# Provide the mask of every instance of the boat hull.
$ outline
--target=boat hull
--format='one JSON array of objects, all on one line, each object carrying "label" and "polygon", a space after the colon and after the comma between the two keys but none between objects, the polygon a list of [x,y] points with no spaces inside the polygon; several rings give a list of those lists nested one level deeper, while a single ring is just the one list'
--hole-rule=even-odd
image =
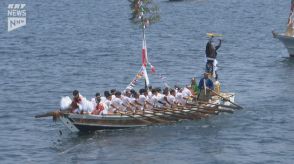
[{"label": "boat hull", "polygon": [[275,37],[281,41],[287,49],[290,57],[294,57],[294,36],[288,36],[283,33],[279,34],[276,34]]},{"label": "boat hull", "polygon": [[118,129],[131,128],[148,126],[148,121],[143,118],[134,119],[139,116],[134,116],[134,118],[128,117],[129,116],[117,115],[90,115],[70,114],[64,114],[64,115],[60,117],[61,122],[66,125],[70,131],[75,132],[84,131],[82,132],[89,131],[103,130],[110,129]]},{"label": "boat hull", "polygon": [[[191,106],[190,108],[174,111],[159,111],[155,110],[151,111],[147,111],[143,114],[128,115],[124,114],[118,115],[86,115],[88,114],[80,115],[82,114],[65,113],[59,117],[61,121],[71,132],[86,132],[99,130],[114,129],[120,129],[141,127],[145,127],[151,125],[168,124],[177,122],[185,119],[192,120],[197,120],[203,118],[207,118],[207,115],[214,114],[218,114],[213,111],[206,110],[208,111],[203,111],[202,109],[195,107],[197,108]],[[215,95],[210,104],[221,104],[231,106],[232,104],[227,101],[225,102],[221,99],[217,98]],[[234,102],[235,94],[233,93],[222,93],[222,96],[228,99],[232,102]]]},{"label": "boat hull", "polygon": [[139,127],[147,126],[148,125],[136,126],[117,126],[109,125],[111,126],[107,125],[98,125],[92,124],[94,125],[84,124],[75,124],[76,128],[80,130],[78,131],[85,132],[93,131],[102,130],[118,129],[132,128]]}]

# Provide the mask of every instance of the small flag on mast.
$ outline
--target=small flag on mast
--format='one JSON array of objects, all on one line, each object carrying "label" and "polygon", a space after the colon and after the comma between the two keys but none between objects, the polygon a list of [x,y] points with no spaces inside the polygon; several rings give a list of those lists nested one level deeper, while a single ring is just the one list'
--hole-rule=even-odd
[{"label": "small flag on mast", "polygon": [[144,37],[142,45],[142,65],[146,67],[148,62],[147,51],[146,41]]},{"label": "small flag on mast", "polygon": [[156,71],[154,66],[150,64],[151,68],[151,73],[155,73]]},{"label": "small flag on mast", "polygon": [[142,72],[144,77],[146,81],[146,84],[148,87],[149,83],[149,78],[147,73],[146,68],[148,62],[147,49],[145,37],[145,35],[143,39],[142,50]]}]

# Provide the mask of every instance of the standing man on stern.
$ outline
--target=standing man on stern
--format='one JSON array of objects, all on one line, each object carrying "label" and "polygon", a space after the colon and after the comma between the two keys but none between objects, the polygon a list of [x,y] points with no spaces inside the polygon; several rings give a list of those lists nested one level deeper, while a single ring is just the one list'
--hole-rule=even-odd
[{"label": "standing man on stern", "polygon": [[211,98],[211,90],[214,90],[214,85],[211,79],[209,79],[208,74],[209,73],[204,73],[204,76],[199,82],[198,88],[199,90],[198,100],[201,101],[209,101]]},{"label": "standing man on stern", "polygon": [[219,40],[219,43],[216,47],[213,43],[213,41],[214,35],[211,35],[210,39],[209,37],[209,40],[206,45],[206,61],[207,59],[206,66],[206,72],[211,73],[212,73],[213,78],[214,77],[216,76],[217,61],[216,59],[217,55],[217,51],[221,46],[222,41],[221,39],[217,39]]}]

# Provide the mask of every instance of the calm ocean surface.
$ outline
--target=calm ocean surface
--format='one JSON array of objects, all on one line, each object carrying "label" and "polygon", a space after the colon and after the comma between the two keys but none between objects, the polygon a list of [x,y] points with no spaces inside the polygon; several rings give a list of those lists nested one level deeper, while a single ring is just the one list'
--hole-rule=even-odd
[{"label": "calm ocean surface", "polygon": [[[113,88],[124,89],[140,68],[141,60],[141,30],[129,22],[130,12],[128,0],[88,0],[40,1],[28,0],[22,2],[26,4],[27,16],[27,25],[12,32],[7,32],[7,5],[18,1],[0,1],[0,123],[0,163],[142,163],[224,163],[228,164],[275,163],[292,164],[294,159],[294,59],[289,58],[286,50],[280,42],[272,38],[271,30],[284,31],[290,6],[290,0],[188,0],[172,3],[165,0],[157,0],[160,9],[161,21],[147,29],[147,41],[150,61],[156,67],[157,71],[167,77],[169,84],[187,84],[192,76],[200,77],[204,66],[204,52],[207,39],[206,32],[215,32],[224,34],[224,41],[218,55],[220,79],[223,91],[236,92],[236,102],[245,108],[232,115],[226,114],[200,121],[188,121],[173,125],[113,131],[105,131],[81,135],[71,133],[59,122],[55,123],[50,119],[34,119],[34,115],[57,109],[61,96],[71,95],[72,90],[77,89],[89,99],[98,91],[102,92]],[[154,75],[150,75],[152,86],[162,86],[160,79]]]}]

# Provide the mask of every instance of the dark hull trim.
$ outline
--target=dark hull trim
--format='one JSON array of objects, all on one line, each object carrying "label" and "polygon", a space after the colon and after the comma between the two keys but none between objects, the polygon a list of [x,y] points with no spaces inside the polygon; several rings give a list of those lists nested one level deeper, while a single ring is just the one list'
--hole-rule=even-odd
[{"label": "dark hull trim", "polygon": [[133,128],[136,127],[142,127],[145,125],[141,126],[103,126],[89,125],[75,124],[76,127],[82,132],[87,132],[91,131],[104,130],[119,129]]},{"label": "dark hull trim", "polygon": [[[110,127],[96,126],[82,125],[76,125],[76,126],[81,132],[85,132],[94,131],[101,130],[116,129],[125,129],[121,127],[120,128],[116,127]],[[127,128],[126,126],[125,128]]]}]

